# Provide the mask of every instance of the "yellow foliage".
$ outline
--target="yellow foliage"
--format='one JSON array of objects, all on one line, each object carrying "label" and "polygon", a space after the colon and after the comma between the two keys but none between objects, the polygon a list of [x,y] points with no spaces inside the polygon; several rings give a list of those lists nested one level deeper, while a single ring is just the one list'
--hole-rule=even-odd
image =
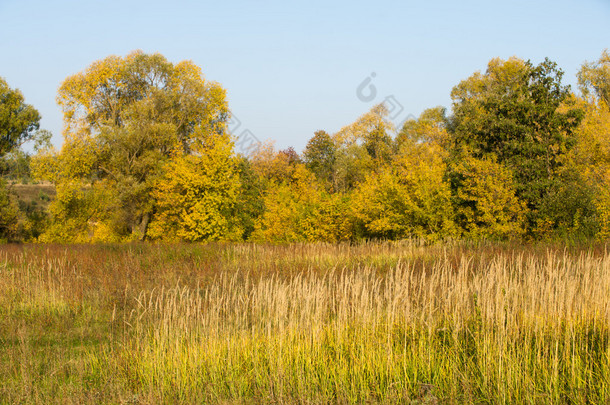
[{"label": "yellow foliage", "polygon": [[599,230],[596,238],[603,239],[610,238],[610,111],[603,100],[588,102],[581,99],[575,100],[585,111],[585,116],[577,132],[578,140],[576,146],[566,158],[569,169],[579,173],[594,191],[594,203],[597,210]]},{"label": "yellow foliage", "polygon": [[53,220],[49,226],[39,238],[39,242],[63,242],[78,243],[101,242],[111,242],[120,241],[121,237],[113,230],[109,224],[104,222],[110,220],[108,212],[104,208],[104,204],[112,204],[112,195],[102,182],[92,186],[81,181],[73,179],[58,183],[56,190],[56,197],[54,201],[49,207],[49,211]]},{"label": "yellow foliage", "polygon": [[289,182],[285,182],[271,186],[264,199],[265,207],[265,213],[255,222],[255,230],[252,236],[252,240],[278,242],[317,241],[325,241],[332,242],[349,239],[353,236],[351,222],[347,214],[348,201],[339,193],[330,195],[325,192],[312,173],[308,171],[304,165],[297,164]]},{"label": "yellow foliage", "polygon": [[256,174],[261,178],[279,183],[286,180],[290,179],[294,172],[294,168],[290,163],[287,155],[276,150],[272,141],[266,141],[259,146],[249,157],[253,168]]},{"label": "yellow foliage", "polygon": [[454,169],[454,174],[458,179],[456,215],[467,236],[474,238],[514,238],[523,234],[526,208],[525,204],[516,197],[512,175],[510,170],[496,162],[494,158],[482,159],[476,159],[470,156],[465,156]]},{"label": "yellow foliage", "polygon": [[384,132],[390,132],[395,130],[392,122],[387,119],[388,113],[387,107],[383,103],[375,106],[369,111],[361,116],[353,123],[344,127],[334,135],[335,142],[339,145],[349,145],[360,142],[363,142],[370,133],[377,130],[380,130]]},{"label": "yellow foliage", "polygon": [[[61,151],[46,151],[33,161],[35,176],[53,181],[58,186],[58,198],[51,206],[51,226],[42,239],[72,241],[102,241],[131,240],[145,237],[151,218],[159,230],[150,232],[157,237],[196,240],[228,237],[227,226],[215,213],[226,208],[226,204],[215,201],[220,195],[232,199],[234,176],[228,174],[233,167],[229,160],[233,146],[226,136],[226,121],[228,114],[225,90],[216,83],[205,80],[199,67],[188,61],[173,64],[159,54],[148,55],[137,50],[124,57],[111,56],[95,62],[84,71],[67,78],[60,87],[57,100],[64,112],[64,144]],[[176,204],[180,204],[188,212],[182,215],[180,225],[170,226],[165,223],[176,218]],[[182,189],[206,193],[196,204],[192,202],[193,195],[181,196]],[[171,180],[165,189],[158,185],[161,177]],[[162,206],[155,207],[156,197]],[[155,213],[161,216],[155,222]],[[220,143],[223,149],[217,153]],[[226,164],[227,169],[218,169]],[[221,179],[226,174],[229,180]],[[223,211],[222,217],[229,215]]]},{"label": "yellow foliage", "polygon": [[454,225],[451,204],[451,191],[449,185],[444,179],[446,168],[443,158],[442,150],[436,144],[418,144],[406,142],[392,167],[388,167],[378,173],[372,173],[360,185],[354,194],[353,211],[355,216],[365,228],[367,236],[397,239],[416,237],[436,239],[455,235],[456,230]]},{"label": "yellow foliage", "polygon": [[153,195],[156,201],[157,212],[147,231],[147,236],[153,239],[170,241],[185,240],[189,241],[234,240],[241,238],[242,231],[233,220],[236,197],[239,183],[232,151],[232,146],[227,138],[219,138],[212,144],[195,146],[194,153],[186,155],[177,151],[174,158],[165,166],[164,174],[156,184]]}]

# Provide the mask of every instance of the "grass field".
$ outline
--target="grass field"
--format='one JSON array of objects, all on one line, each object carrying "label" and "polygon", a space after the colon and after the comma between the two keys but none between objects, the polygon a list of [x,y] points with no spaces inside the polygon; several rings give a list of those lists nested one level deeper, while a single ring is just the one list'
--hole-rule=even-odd
[{"label": "grass field", "polygon": [[0,403],[142,403],[389,403],[424,404],[447,403],[608,403],[610,399],[610,254],[603,245],[591,246],[461,244],[430,246],[406,242],[341,245],[305,244],[281,246],[245,244],[168,245],[143,244],[78,246],[42,245],[7,245],[0,247]]},{"label": "grass field", "polygon": [[55,186],[49,183],[30,184],[12,183],[8,185],[9,190],[17,196],[18,200],[28,204],[36,203],[46,209],[51,201],[55,198],[56,192]]}]

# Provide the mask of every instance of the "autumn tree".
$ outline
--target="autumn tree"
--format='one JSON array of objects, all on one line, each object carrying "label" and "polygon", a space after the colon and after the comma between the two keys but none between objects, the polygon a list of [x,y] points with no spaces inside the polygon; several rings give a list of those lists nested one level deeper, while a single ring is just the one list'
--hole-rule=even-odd
[{"label": "autumn tree", "polygon": [[424,110],[417,119],[411,119],[406,121],[398,134],[396,138],[396,146],[399,147],[406,142],[422,142],[435,143],[444,148],[449,147],[449,136],[447,132],[448,119],[445,107],[436,107]]},{"label": "autumn tree", "polygon": [[578,73],[578,82],[581,91],[586,98],[590,96],[595,98],[600,102],[604,104],[606,108],[610,109],[610,53],[606,48],[602,53],[598,61],[592,63],[588,62],[585,62]]},{"label": "autumn tree", "polygon": [[146,234],[152,239],[171,241],[181,241],[240,240],[244,234],[235,211],[239,185],[239,178],[236,171],[236,161],[232,154],[232,145],[227,135],[212,137],[198,134],[199,139],[206,139],[205,144],[194,142],[190,144],[191,153],[185,153],[179,149],[166,164],[163,170],[163,174],[152,193],[154,198],[156,211]]},{"label": "autumn tree", "polygon": [[465,152],[478,159],[492,158],[512,171],[515,181],[516,196],[527,204],[530,230],[537,227],[538,221],[547,221],[548,215],[540,216],[541,211],[549,211],[551,205],[543,207],[552,200],[562,181],[560,174],[563,164],[563,157],[576,143],[575,131],[582,117],[582,110],[565,104],[570,102],[570,88],[561,84],[563,72],[552,62],[547,59],[538,65],[515,58],[505,60],[493,59],[484,74],[476,73],[456,86],[452,91],[453,111],[449,127],[455,150],[458,154]]},{"label": "autumn tree", "polygon": [[297,164],[288,181],[271,184],[267,190],[264,199],[265,212],[256,220],[252,240],[277,242],[320,241],[335,242],[341,240],[352,239],[352,223],[349,214],[349,201],[340,193],[331,194],[327,193],[311,172],[302,164]]},{"label": "autumn tree", "polygon": [[[61,84],[57,100],[64,112],[64,144],[60,152],[51,151],[39,158],[35,164],[39,176],[51,179],[57,186],[58,198],[51,209],[55,220],[51,232],[56,239],[80,239],[89,240],[103,228],[110,238],[127,239],[144,238],[156,209],[153,193],[164,176],[169,161],[178,153],[182,156],[207,153],[204,146],[209,138],[224,137],[228,111],[224,89],[216,83],[204,80],[199,67],[188,61],[173,64],[159,54],[148,55],[138,51],[123,57],[112,56],[95,62],[84,71],[69,77]],[[65,228],[70,222],[73,229]]]},{"label": "autumn tree", "polygon": [[378,170],[391,162],[393,147],[392,133],[395,129],[393,125],[388,119],[389,112],[383,103],[375,106],[369,111],[361,116],[354,122],[342,128],[332,138],[335,145],[335,156],[333,186],[334,190],[344,192],[352,190],[365,179],[368,173]]},{"label": "autumn tree", "polygon": [[275,149],[273,142],[263,142],[249,157],[252,168],[256,174],[263,182],[266,187],[271,183],[282,183],[290,180],[295,169],[295,164],[298,163],[298,156],[294,150],[286,151],[279,151]]},{"label": "autumn tree", "polygon": [[354,193],[352,202],[354,215],[364,230],[360,237],[398,239],[413,237],[434,240],[446,237],[457,236],[451,202],[451,188],[445,177],[447,170],[443,151],[437,144],[406,141],[402,145],[391,166],[387,166],[377,172],[368,173],[365,181],[361,182]]},{"label": "autumn tree", "polygon": [[[578,73],[578,79],[582,97],[574,97],[575,102],[585,113],[581,124],[576,132],[577,138],[577,143],[566,159],[567,170],[571,175],[578,176],[578,185],[570,187],[566,194],[571,200],[581,195],[581,200],[590,200],[595,208],[595,223],[576,224],[593,229],[598,239],[607,239],[610,235],[610,106],[608,98],[610,93],[610,55],[606,49],[595,63],[585,62]],[[582,207],[581,212],[586,209],[590,207]]]},{"label": "autumn tree", "polygon": [[478,159],[471,156],[463,156],[460,160],[454,163],[449,175],[454,195],[453,200],[456,222],[460,227],[465,237],[472,239],[513,239],[521,237],[524,232],[524,225],[526,208],[524,203],[518,199],[516,195],[514,179],[511,170],[497,163],[493,157]]}]

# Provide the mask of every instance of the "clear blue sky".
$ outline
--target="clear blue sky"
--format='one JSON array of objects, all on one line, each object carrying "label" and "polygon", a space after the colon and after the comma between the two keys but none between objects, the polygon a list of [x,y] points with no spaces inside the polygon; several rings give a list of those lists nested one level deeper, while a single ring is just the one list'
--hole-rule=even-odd
[{"label": "clear blue sky", "polygon": [[[596,60],[604,48],[610,48],[610,0],[522,0],[501,2],[476,0],[410,1],[274,1],[84,1],[0,0],[0,74],[13,87],[17,87],[43,115],[42,126],[54,133],[54,144],[61,145],[62,117],[55,102],[56,90],[64,78],[111,54],[124,55],[135,49],[161,53],[174,63],[188,58],[201,66],[206,78],[220,82],[227,89],[230,107],[245,127],[261,139],[273,139],[280,149],[291,145],[300,151],[315,131],[321,129],[333,132],[352,121],[386,96],[393,95],[404,107],[405,113],[417,115],[426,108],[438,105],[450,106],[449,94],[452,87],[475,71],[484,70],[490,58],[517,56],[538,63],[548,56],[564,69],[567,84],[575,84],[575,75],[584,60]],[[356,97],[356,87],[373,72],[378,95],[373,101],[363,102]]]}]

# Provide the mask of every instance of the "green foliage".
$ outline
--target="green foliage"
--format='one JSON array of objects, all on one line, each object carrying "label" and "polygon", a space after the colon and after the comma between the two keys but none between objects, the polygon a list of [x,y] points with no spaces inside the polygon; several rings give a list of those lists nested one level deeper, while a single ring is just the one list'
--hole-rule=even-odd
[{"label": "green foliage", "polygon": [[242,157],[237,157],[237,162],[236,169],[239,176],[239,188],[237,194],[237,200],[235,206],[235,214],[240,227],[243,231],[242,240],[248,240],[255,229],[255,222],[264,212],[264,186],[263,181],[255,172],[250,161],[246,158]]},{"label": "green foliage", "polygon": [[305,164],[310,171],[315,174],[317,179],[320,181],[330,185],[334,176],[335,162],[336,160],[337,148],[330,135],[323,131],[316,131],[314,135],[307,144],[303,153]]},{"label": "green foliage", "polygon": [[0,174],[4,178],[14,182],[27,183],[31,180],[30,164],[31,156],[25,153],[22,150],[18,149],[4,155],[0,160]]},{"label": "green foliage", "polygon": [[4,180],[0,180],[0,241],[4,242],[17,240],[19,236],[20,218],[19,208],[15,200],[11,195]]},{"label": "green foliage", "polygon": [[0,158],[7,153],[19,148],[23,143],[34,138],[35,132],[39,127],[40,115],[36,109],[30,105],[25,103],[23,96],[19,90],[11,89],[4,79],[0,78]]},{"label": "green foliage", "polygon": [[515,58],[504,61],[496,59],[491,61],[485,74],[477,73],[454,88],[452,92],[453,106],[450,128],[456,151],[464,150],[478,158],[494,156],[500,164],[509,167],[515,179],[516,196],[527,204],[530,232],[540,217],[538,212],[550,190],[557,188],[560,182],[558,174],[563,165],[563,157],[576,143],[575,131],[582,118],[582,110],[571,106],[565,107],[566,103],[570,103],[569,88],[561,84],[563,73],[553,62],[547,60],[536,66]]},{"label": "green foliage", "polygon": [[562,173],[556,187],[549,189],[542,202],[538,213],[536,234],[565,240],[582,239],[587,240],[593,238],[600,233],[599,210],[600,196],[596,196],[594,187],[579,173],[575,172],[570,168]]}]

